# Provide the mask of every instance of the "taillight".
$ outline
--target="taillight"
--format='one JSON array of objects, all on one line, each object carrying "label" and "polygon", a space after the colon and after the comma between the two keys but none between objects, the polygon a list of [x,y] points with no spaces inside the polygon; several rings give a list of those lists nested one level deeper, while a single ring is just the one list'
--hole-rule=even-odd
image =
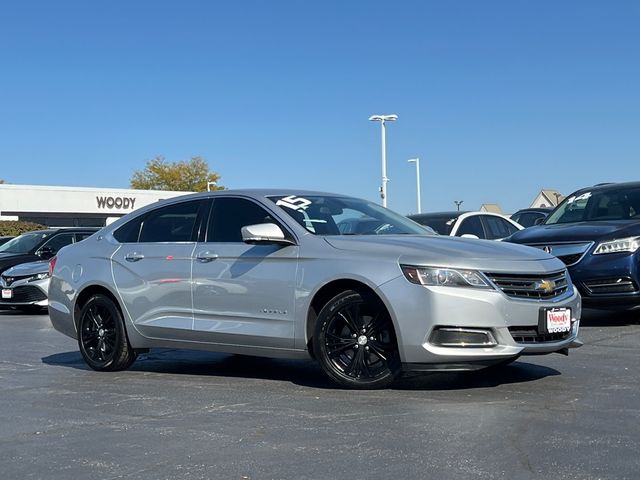
[{"label": "taillight", "polygon": [[48,270],[49,272],[49,276],[51,277],[53,273],[57,260],[57,256],[53,256],[49,261],[49,266]]}]

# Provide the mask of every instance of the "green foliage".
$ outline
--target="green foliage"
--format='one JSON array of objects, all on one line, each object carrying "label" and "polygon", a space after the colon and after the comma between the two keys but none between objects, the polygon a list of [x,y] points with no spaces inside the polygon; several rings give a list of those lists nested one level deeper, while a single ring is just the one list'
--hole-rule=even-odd
[{"label": "green foliage", "polygon": [[29,222],[17,221],[0,221],[0,236],[17,236],[23,233],[35,230],[43,229],[48,227],[38,224]]},{"label": "green foliage", "polygon": [[208,162],[200,157],[192,157],[189,161],[169,162],[161,155],[147,162],[145,168],[134,172],[130,182],[131,187],[135,189],[185,191],[199,192],[206,191],[208,182],[216,182],[216,185],[211,185],[210,190],[221,190],[225,188],[217,184],[220,178],[218,174],[209,170]]}]

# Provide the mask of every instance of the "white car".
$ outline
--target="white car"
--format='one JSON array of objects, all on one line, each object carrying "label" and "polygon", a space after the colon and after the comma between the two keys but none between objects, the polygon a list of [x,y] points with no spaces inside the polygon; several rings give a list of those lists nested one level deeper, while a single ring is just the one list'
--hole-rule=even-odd
[{"label": "white car", "polygon": [[422,225],[430,227],[441,235],[454,236],[470,238],[493,240],[501,240],[524,228],[523,226],[511,219],[496,213],[477,211],[451,211],[447,212],[439,212],[409,215],[409,218]]}]

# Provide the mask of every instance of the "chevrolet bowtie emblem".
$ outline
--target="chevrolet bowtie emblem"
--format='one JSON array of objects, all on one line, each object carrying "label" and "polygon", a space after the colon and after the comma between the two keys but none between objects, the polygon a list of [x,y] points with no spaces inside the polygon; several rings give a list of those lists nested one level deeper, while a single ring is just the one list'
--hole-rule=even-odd
[{"label": "chevrolet bowtie emblem", "polygon": [[555,289],[556,285],[555,281],[551,280],[541,280],[534,283],[534,289],[539,292],[547,293],[551,293]]}]

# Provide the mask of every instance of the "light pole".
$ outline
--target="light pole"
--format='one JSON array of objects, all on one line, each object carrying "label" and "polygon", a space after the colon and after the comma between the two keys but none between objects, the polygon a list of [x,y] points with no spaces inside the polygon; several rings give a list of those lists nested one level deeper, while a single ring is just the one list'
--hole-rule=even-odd
[{"label": "light pole", "polygon": [[454,201],[455,204],[457,208],[457,211],[460,211],[460,208],[461,204],[465,201],[461,200],[459,201]]},{"label": "light pole", "polygon": [[409,159],[408,162],[411,163],[415,163],[416,165],[416,177],[417,199],[417,209],[418,207],[417,213],[420,214],[421,212],[421,201],[420,178],[420,163],[419,158],[415,158],[413,159]]},{"label": "light pole", "polygon": [[207,184],[207,191],[211,191],[211,185],[216,186],[216,182],[214,181],[208,181]]},{"label": "light pole", "polygon": [[383,207],[387,207],[387,187],[388,179],[386,175],[386,145],[385,122],[390,121],[394,121],[398,119],[398,115],[392,114],[390,115],[373,115],[369,117],[369,121],[378,121],[381,125],[381,148],[382,152],[381,156],[382,160],[382,184],[380,191]]}]

